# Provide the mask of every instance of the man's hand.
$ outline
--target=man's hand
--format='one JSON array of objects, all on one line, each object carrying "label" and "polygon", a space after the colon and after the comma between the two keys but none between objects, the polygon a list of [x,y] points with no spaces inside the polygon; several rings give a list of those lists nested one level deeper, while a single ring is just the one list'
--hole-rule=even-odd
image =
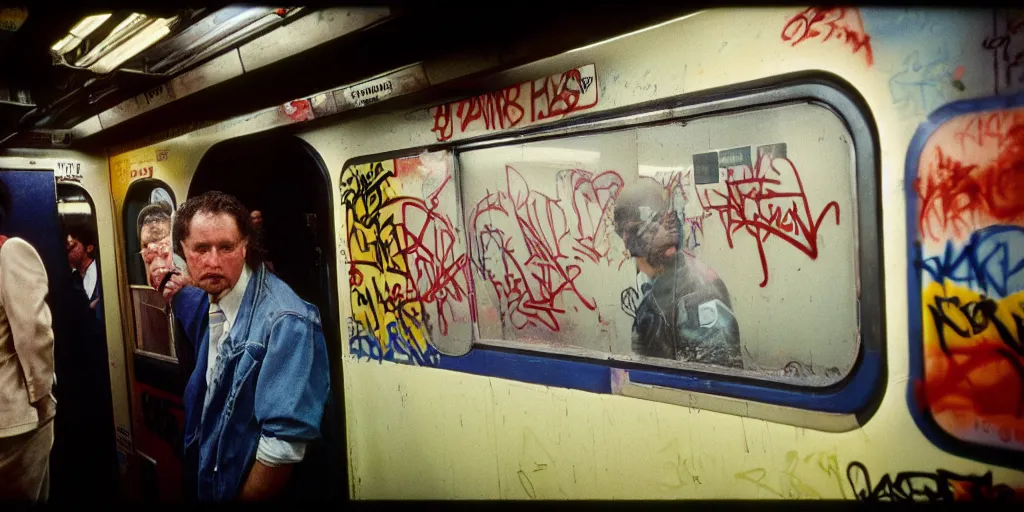
[{"label": "man's hand", "polygon": [[56,410],[56,401],[49,393],[48,395],[34,403],[32,405],[37,411],[40,420],[48,419],[54,417]]},{"label": "man's hand", "polygon": [[[162,294],[166,302],[170,303],[173,298],[173,296],[186,286],[190,286],[193,285],[189,276],[178,273],[174,273],[170,278],[165,285]],[[170,270],[165,270],[161,275],[160,279],[162,282],[163,276]],[[159,286],[159,281],[157,281],[157,286]]]},{"label": "man's hand", "polygon": [[275,467],[268,466],[257,460],[253,465],[239,495],[239,501],[259,501],[271,499],[277,496],[286,485],[291,475],[292,465],[283,465]]}]

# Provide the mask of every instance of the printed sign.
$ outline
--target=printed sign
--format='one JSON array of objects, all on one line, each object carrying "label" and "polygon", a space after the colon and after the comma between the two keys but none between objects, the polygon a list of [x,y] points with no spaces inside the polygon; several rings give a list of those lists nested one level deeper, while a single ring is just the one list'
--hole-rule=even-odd
[{"label": "printed sign", "polygon": [[144,178],[148,178],[153,176],[153,169],[152,165],[147,167],[135,168],[131,169],[130,174],[130,179],[132,180]]},{"label": "printed sign", "polygon": [[[752,161],[751,146],[742,147],[692,155],[694,183],[698,185],[720,183],[720,169],[727,169],[741,167],[754,167],[756,161]],[[763,155],[768,154],[773,158],[787,158],[786,143],[777,143],[756,147],[757,162]]]},{"label": "printed sign", "polygon": [[72,182],[81,182],[82,178],[81,167],[81,163],[72,161],[63,161],[57,163],[54,172],[55,179],[59,182],[69,181]]},{"label": "printed sign", "polygon": [[757,158],[759,161],[764,154],[771,154],[773,159],[780,158],[787,158],[787,151],[785,143],[778,143],[774,144],[764,145],[757,147]]},{"label": "printed sign", "polygon": [[728,168],[742,166],[751,166],[751,148],[748,146],[744,147],[724,150],[718,152],[719,165],[724,168]]},{"label": "printed sign", "polygon": [[692,155],[694,170],[693,174],[694,178],[694,183],[699,185],[704,184],[719,183],[719,161],[717,152],[711,152],[709,153],[696,154]]},{"label": "printed sign", "polygon": [[333,97],[337,112],[362,107],[373,104],[393,96],[406,94],[429,87],[429,83],[422,65],[416,65],[407,67],[367,81],[333,91]]}]

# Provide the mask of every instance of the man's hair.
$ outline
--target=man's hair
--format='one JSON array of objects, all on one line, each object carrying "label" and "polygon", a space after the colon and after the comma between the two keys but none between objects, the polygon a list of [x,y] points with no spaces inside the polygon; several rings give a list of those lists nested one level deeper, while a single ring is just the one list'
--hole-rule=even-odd
[{"label": "man's hair", "polygon": [[159,223],[164,223],[170,227],[173,210],[171,205],[164,201],[159,201],[146,206],[139,212],[137,228],[139,240],[141,245],[142,230],[144,226]]},{"label": "man's hair", "polygon": [[179,247],[184,248],[182,244],[189,237],[191,220],[199,213],[216,214],[227,214],[234,219],[241,238],[247,243],[247,252],[246,261],[253,269],[263,262],[263,252],[251,221],[249,211],[236,197],[217,191],[209,191],[187,200],[180,206],[173,220],[173,242],[176,251]]},{"label": "man's hair", "polygon": [[12,200],[10,192],[8,187],[4,181],[0,179],[0,229],[4,228],[11,208]]},{"label": "man's hair", "polygon": [[[65,228],[65,234],[80,242],[90,258],[96,258],[96,254],[98,250],[98,242],[96,232],[89,226],[83,222],[69,222]],[[92,251],[89,251],[88,246],[93,245]]]}]

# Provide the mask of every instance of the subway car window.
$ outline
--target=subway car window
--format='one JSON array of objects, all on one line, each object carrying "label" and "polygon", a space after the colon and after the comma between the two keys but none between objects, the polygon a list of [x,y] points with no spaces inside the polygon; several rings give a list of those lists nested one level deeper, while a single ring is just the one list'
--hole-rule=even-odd
[{"label": "subway car window", "polygon": [[169,308],[159,291],[160,283],[154,282],[148,269],[164,264],[175,264],[179,268],[184,268],[184,264],[179,262],[181,257],[171,251],[171,220],[175,206],[173,194],[168,186],[158,180],[148,179],[133,184],[126,194],[124,210],[124,225],[127,264],[136,337],[135,348],[139,353],[173,361],[176,355],[172,335],[172,326]]},{"label": "subway car window", "polygon": [[1017,96],[1009,106],[1003,98],[964,102],[936,113],[934,123],[923,128],[912,143],[907,171],[910,250],[914,281],[910,289],[912,377],[924,386],[913,396],[915,413],[923,415],[944,434],[938,441],[954,439],[957,450],[972,453],[992,451],[1006,460],[1018,460],[1024,449],[1024,424],[1021,391],[1024,380],[1024,354],[1021,343],[1024,326],[1024,223],[1014,197],[1019,197],[1024,118],[1024,98]]},{"label": "subway car window", "polygon": [[63,230],[64,241],[69,265],[71,269],[76,288],[80,282],[82,287],[81,291],[89,300],[89,305],[94,314],[99,332],[105,332],[105,326],[102,281],[100,271],[100,250],[94,206],[91,198],[83,187],[59,182],[56,186],[57,194],[57,208]]},{"label": "subway car window", "polygon": [[856,360],[858,345],[853,141],[842,120],[824,106],[802,103],[640,128],[466,151],[458,155],[481,343],[678,368],[735,374],[808,386],[830,386],[848,375]]},{"label": "subway car window", "polygon": [[690,370],[751,378],[814,388],[835,385],[852,373],[860,348],[855,140],[841,117],[823,104],[801,102],[752,107],[739,112],[526,142],[349,162],[341,173],[341,201],[346,206],[352,313],[348,348],[355,357],[448,367],[441,359],[491,347],[675,370]]}]

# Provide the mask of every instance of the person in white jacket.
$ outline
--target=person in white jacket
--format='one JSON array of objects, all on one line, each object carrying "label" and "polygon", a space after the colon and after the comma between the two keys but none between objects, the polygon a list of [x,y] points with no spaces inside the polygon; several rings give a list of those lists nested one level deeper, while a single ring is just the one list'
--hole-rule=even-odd
[{"label": "person in white jacket", "polygon": [[[54,438],[53,422],[56,412],[56,402],[52,394],[55,377],[51,313],[45,300],[48,292],[48,277],[39,254],[28,242],[20,238],[0,235],[0,501],[19,501],[38,502],[47,500],[49,489],[49,457]],[[0,180],[0,234],[11,206],[11,196],[5,184]]]}]

